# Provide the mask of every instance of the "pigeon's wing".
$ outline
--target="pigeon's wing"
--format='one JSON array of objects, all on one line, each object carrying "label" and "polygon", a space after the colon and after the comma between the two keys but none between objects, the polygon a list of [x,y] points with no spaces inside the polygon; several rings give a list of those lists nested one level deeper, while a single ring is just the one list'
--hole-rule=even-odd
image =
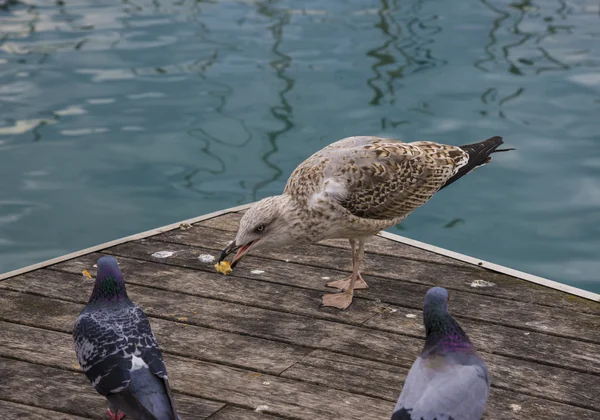
[{"label": "pigeon's wing", "polygon": [[490,384],[488,371],[484,362],[476,355],[459,355],[450,357],[435,356],[425,359],[419,357],[410,371],[394,411],[410,413],[412,419],[437,420],[480,420],[488,398]]},{"label": "pigeon's wing", "polygon": [[[148,319],[139,307],[131,304],[115,310],[84,311],[77,320],[73,332],[76,351],[80,366],[97,391],[102,395],[121,394],[127,401],[128,406],[133,407],[137,406],[130,398],[136,398],[143,407],[145,397],[142,393],[148,391],[154,399],[160,394],[170,408],[171,416],[161,418],[177,418],[168,382],[167,374],[161,352],[153,334]],[[152,390],[136,385],[141,372],[147,372],[155,380],[148,382],[156,386]],[[125,407],[120,407],[130,416],[137,418],[126,411]],[[147,411],[152,407],[146,406]]]},{"label": "pigeon's wing", "polygon": [[[309,200],[319,196],[332,197],[353,215],[364,218],[377,219],[392,219],[406,215],[426,202],[436,192],[463,166],[468,163],[468,154],[458,147],[429,142],[404,143],[396,140],[373,137],[351,137],[332,144],[316,153],[299,166],[288,181],[286,192],[295,195],[307,195]],[[316,191],[307,191],[310,185],[320,185]]]}]

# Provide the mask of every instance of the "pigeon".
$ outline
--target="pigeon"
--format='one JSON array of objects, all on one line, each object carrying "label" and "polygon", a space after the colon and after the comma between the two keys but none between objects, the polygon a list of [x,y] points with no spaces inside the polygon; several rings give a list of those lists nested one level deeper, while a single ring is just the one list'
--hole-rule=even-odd
[{"label": "pigeon", "polygon": [[218,260],[219,264],[230,254],[237,251],[231,263],[232,268],[249,252],[261,249],[276,248],[297,243],[314,243],[328,239],[349,239],[352,251],[352,274],[345,279],[329,282],[326,286],[338,289],[338,293],[322,295],[322,305],[345,310],[352,302],[353,290],[368,288],[359,270],[364,254],[364,243],[378,232],[403,221],[411,212],[425,203],[437,192],[473,170],[490,162],[492,153],[511,150],[498,148],[503,142],[502,137],[493,137],[475,144],[455,146],[423,141],[408,143],[385,138],[363,136],[345,138],[329,145],[311,156],[297,167],[288,180],[282,195],[264,198],[251,206],[241,219],[235,239],[222,252]]},{"label": "pigeon", "polygon": [[490,388],[490,377],[484,360],[479,356],[467,335],[456,321],[448,312],[448,291],[440,287],[433,287],[426,293],[423,312],[426,337],[424,349],[413,364],[408,374],[391,418],[393,420],[480,420],[486,405]]},{"label": "pigeon", "polygon": [[128,298],[123,276],[119,269],[117,261],[113,256],[103,256],[97,262],[97,273],[94,288],[88,302],[76,320],[73,332],[76,353],[81,368],[98,393],[106,397],[111,407],[107,410],[111,420],[119,420],[126,415],[135,420],[179,420],[173,400],[161,351],[151,329],[150,323],[144,312]]}]

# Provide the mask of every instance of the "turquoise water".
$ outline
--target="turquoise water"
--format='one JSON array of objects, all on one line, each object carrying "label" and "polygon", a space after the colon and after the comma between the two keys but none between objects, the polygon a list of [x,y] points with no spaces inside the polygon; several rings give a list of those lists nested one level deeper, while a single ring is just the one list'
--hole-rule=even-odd
[{"label": "turquoise water", "polygon": [[172,1],[28,0],[0,6],[0,273],[129,234],[279,193],[294,167],[313,152],[331,142],[349,135],[375,135],[462,145],[500,134],[517,151],[500,155],[490,164],[442,191],[392,232],[594,291],[600,291],[600,10],[597,0],[549,1],[318,1]]}]

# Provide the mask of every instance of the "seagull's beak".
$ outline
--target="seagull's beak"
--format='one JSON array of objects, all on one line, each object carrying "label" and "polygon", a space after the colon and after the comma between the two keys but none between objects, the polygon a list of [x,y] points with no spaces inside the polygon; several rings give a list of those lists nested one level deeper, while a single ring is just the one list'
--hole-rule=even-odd
[{"label": "seagull's beak", "polygon": [[218,261],[219,263],[225,259],[228,255],[236,251],[237,252],[233,259],[231,263],[231,268],[234,268],[236,264],[240,261],[243,256],[248,253],[255,241],[252,241],[244,245],[236,245],[235,239],[222,251]]}]

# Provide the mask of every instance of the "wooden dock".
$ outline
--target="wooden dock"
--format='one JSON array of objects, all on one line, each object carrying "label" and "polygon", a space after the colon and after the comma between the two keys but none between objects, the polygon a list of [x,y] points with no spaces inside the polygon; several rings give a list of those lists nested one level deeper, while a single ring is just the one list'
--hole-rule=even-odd
[{"label": "wooden dock", "polygon": [[[494,271],[468,257],[456,259],[398,241],[392,234],[369,243],[363,273],[371,289],[357,291],[353,304],[345,311],[318,308],[326,280],[340,278],[351,269],[347,242],[334,241],[247,256],[230,276],[215,273],[212,262],[201,262],[199,255],[215,255],[233,239],[240,213],[233,209],[193,220],[193,227],[173,225],[113,242],[0,276],[0,419],[57,419],[106,418],[106,401],[96,393],[78,367],[71,336],[72,324],[89,297],[94,282],[81,276],[84,269],[95,275],[94,263],[103,253],[116,256],[124,273],[130,298],[146,311],[163,352],[182,420],[299,419],[389,419],[407,372],[425,342],[421,311],[424,294],[431,285],[445,286],[451,293],[450,309],[485,358],[492,376],[492,390],[484,418],[489,420],[546,419],[598,420],[600,416],[600,304],[597,295],[558,285],[569,293]],[[487,287],[474,287],[483,281],[493,283]]]}]

